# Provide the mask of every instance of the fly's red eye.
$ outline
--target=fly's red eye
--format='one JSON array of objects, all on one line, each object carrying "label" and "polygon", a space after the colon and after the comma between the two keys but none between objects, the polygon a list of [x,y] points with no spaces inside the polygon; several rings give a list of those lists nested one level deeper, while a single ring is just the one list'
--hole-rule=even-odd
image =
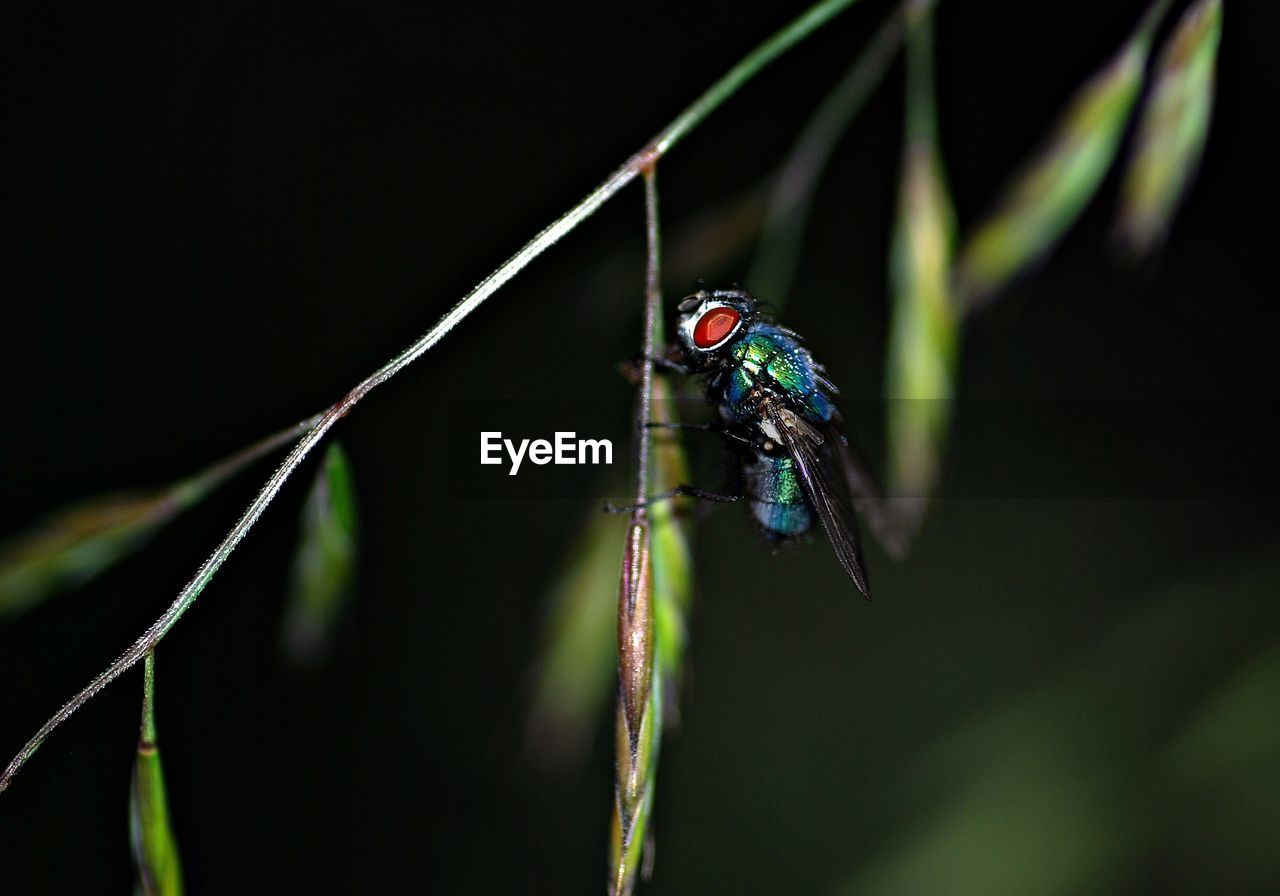
[{"label": "fly's red eye", "polygon": [[717,345],[730,335],[741,320],[741,315],[735,309],[728,307],[717,307],[703,314],[696,324],[693,331],[693,341],[695,346],[702,349],[709,349]]}]

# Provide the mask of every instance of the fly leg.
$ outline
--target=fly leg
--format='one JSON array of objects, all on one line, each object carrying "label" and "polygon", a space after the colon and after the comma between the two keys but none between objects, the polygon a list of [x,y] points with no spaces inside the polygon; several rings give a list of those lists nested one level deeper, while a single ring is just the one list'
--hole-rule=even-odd
[{"label": "fly leg", "polygon": [[753,444],[751,440],[744,436],[719,425],[710,423],[691,423],[651,421],[645,424],[646,428],[653,429],[678,430],[692,430],[710,432],[745,445]]},{"label": "fly leg", "polygon": [[679,497],[689,497],[713,503],[733,503],[742,499],[742,494],[723,494],[714,492],[694,486],[682,484],[665,492],[651,496],[639,503],[627,505],[616,505],[610,502],[605,503],[604,510],[609,513],[630,513],[636,510]]},{"label": "fly leg", "polygon": [[618,370],[626,381],[634,385],[641,382],[641,369],[644,362],[648,361],[661,371],[686,376],[693,374],[690,368],[668,356],[652,355],[647,356],[641,355],[619,363]]},{"label": "fly leg", "polygon": [[689,367],[665,356],[646,356],[641,360],[646,360],[652,363],[656,367],[665,371],[687,376],[692,373]]},{"label": "fly leg", "polygon": [[[692,485],[682,484],[666,492],[651,496],[638,504],[624,505],[616,505],[611,502],[605,502],[605,511],[611,513],[628,513],[643,507],[680,497],[687,497],[710,504],[734,503],[742,500],[745,496],[738,454],[735,451],[729,469],[729,480],[726,484],[724,492],[715,492]],[[701,425],[691,424],[689,425],[701,428]],[[675,427],[680,424],[670,424]]]}]

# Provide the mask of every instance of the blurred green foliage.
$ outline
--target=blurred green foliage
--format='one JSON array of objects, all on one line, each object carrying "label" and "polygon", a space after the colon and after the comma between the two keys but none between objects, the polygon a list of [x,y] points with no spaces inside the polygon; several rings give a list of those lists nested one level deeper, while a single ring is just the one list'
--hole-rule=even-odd
[{"label": "blurred green foliage", "polygon": [[[1275,553],[1265,552],[1224,571],[1156,594],[1099,631],[1092,645],[1054,672],[966,719],[885,773],[915,810],[891,843],[860,866],[840,892],[886,896],[909,893],[1010,894],[1126,893],[1145,877],[1158,893],[1260,892],[1280,877],[1276,835],[1280,825],[1280,642],[1274,640],[1280,572]],[[1167,868],[1167,878],[1149,880],[1153,857]]]},{"label": "blurred green foliage", "polygon": [[299,664],[315,664],[328,653],[335,628],[346,601],[354,590],[357,558],[358,526],[355,491],[350,462],[340,444],[336,442],[329,446],[318,469],[302,510],[299,538],[292,569],[290,588],[284,616],[283,642],[288,656]]},{"label": "blurred green foliage", "polygon": [[957,299],[964,308],[983,304],[1018,274],[1043,257],[1071,227],[1098,188],[1114,160],[1141,87],[1154,32],[1168,5],[1168,0],[1154,2],[1131,37],[1121,47],[1112,59],[1075,94],[1042,147],[1015,177],[991,212],[976,228],[961,249],[956,272]]},{"label": "blurred green foliage", "polygon": [[1222,8],[1221,0],[1201,0],[1188,8],[1162,50],[1151,79],[1151,92],[1139,123],[1132,160],[1126,172],[1118,236],[1131,252],[1140,254],[1148,251],[1165,237],[1175,208],[1196,169],[1207,140],[1213,99],[1217,53],[1221,34]]},{"label": "blurred green foliage", "polygon": [[196,505],[228,479],[291,439],[298,436],[313,423],[314,419],[286,428],[215,463],[197,473],[165,487],[148,491],[111,494],[89,499],[51,514],[41,525],[0,545],[0,620],[19,613],[60,592],[83,584],[140,548],[158,530],[183,511]]},{"label": "blurred green foliage", "polygon": [[[956,223],[938,142],[934,89],[932,20],[926,15],[909,20],[907,44],[907,79],[905,121],[896,224],[889,258],[892,309],[885,377],[889,492],[896,497],[922,499],[910,505],[922,513],[924,500],[934,491],[940,473],[942,452],[949,429],[960,326],[950,289]],[[908,531],[914,531],[920,520],[903,520]]]},{"label": "blurred green foliage", "polygon": [[6,543],[0,550],[0,618],[16,615],[60,591],[83,584],[144,544],[152,534],[186,506],[184,484],[174,488],[139,494],[128,493],[111,495],[89,500],[51,515],[40,528]]},{"label": "blurred green foliage", "polygon": [[[596,510],[587,516],[563,559],[544,600],[546,605],[534,667],[527,740],[527,751],[544,765],[560,766],[582,758],[613,694],[617,662],[615,633],[618,559],[622,554],[626,529],[626,518]],[[615,484],[605,493],[622,494],[621,484]]]}]

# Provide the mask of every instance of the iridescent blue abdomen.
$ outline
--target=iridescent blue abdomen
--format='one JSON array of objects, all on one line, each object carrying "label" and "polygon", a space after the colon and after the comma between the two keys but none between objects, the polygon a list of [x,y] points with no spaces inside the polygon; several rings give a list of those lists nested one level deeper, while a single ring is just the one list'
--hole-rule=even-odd
[{"label": "iridescent blue abdomen", "polygon": [[760,453],[743,465],[745,493],[754,518],[768,533],[783,537],[799,535],[807,531],[812,523],[812,514],[802,488],[794,461],[790,456]]}]

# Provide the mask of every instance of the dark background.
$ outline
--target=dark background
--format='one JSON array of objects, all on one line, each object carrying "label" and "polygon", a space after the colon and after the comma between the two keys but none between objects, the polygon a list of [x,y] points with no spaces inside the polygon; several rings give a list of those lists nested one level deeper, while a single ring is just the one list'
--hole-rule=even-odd
[{"label": "dark background", "polygon": [[[584,193],[801,4],[651,3],[355,7],[216,4],[195,12],[61,4],[5,14],[4,324],[0,334],[5,396],[0,534],[16,533],[53,506],[112,488],[165,483],[326,404],[425,329],[470,286]],[[1050,461],[1080,493],[950,496],[937,505],[913,557],[899,565],[871,549],[875,602],[858,601],[821,543],[770,557],[737,507],[711,514],[695,545],[700,587],[682,729],[664,745],[658,788],[655,893],[842,892],[884,893],[1273,892],[1280,886],[1280,602],[1275,490],[1107,492],[1131,468],[1180,482],[1179,446],[1111,455],[1091,432]],[[354,462],[364,523],[362,584],[329,664],[309,677],[291,673],[278,656],[279,617],[303,484],[293,483],[162,647],[157,712],[189,892],[601,892],[612,782],[609,738],[601,736],[584,764],[548,774],[522,758],[524,695],[544,589],[594,497],[469,500],[449,489],[449,403],[508,398],[598,398],[599,416],[577,428],[624,437],[630,390],[615,365],[636,351],[642,278],[641,192],[633,187],[502,291],[422,361],[368,399],[338,431]],[[1274,150],[1269,131],[1280,94],[1269,4],[1227,3],[1214,127],[1202,175],[1162,256],[1136,269],[1117,264],[1106,243],[1115,207],[1114,177],[1058,253],[966,331],[962,397],[1091,400],[1241,401],[1260,414],[1211,414],[1191,432],[1242,481],[1273,482],[1260,425],[1277,394]],[[1108,57],[1139,16],[1143,3],[1040,4],[946,2],[938,29],[942,140],[962,226],[980,214],[1076,86]],[[124,815],[141,677],[131,672],[57,732],[0,800],[0,892],[127,893],[131,885]],[[901,120],[897,69],[841,146],[824,181],[788,314],[854,401],[879,395],[887,321],[885,266]],[[165,606],[252,495],[263,464],[97,581],[0,627],[0,750],[6,757]],[[889,6],[867,0],[754,81],[661,165],[662,213],[672,253],[700,215],[761,182]],[[949,478],[997,456],[1012,469],[1042,469],[1037,443],[968,424],[961,402]],[[669,265],[668,296],[742,276],[745,254],[714,269]],[[851,422],[874,456],[881,426],[874,404],[860,402]]]}]

